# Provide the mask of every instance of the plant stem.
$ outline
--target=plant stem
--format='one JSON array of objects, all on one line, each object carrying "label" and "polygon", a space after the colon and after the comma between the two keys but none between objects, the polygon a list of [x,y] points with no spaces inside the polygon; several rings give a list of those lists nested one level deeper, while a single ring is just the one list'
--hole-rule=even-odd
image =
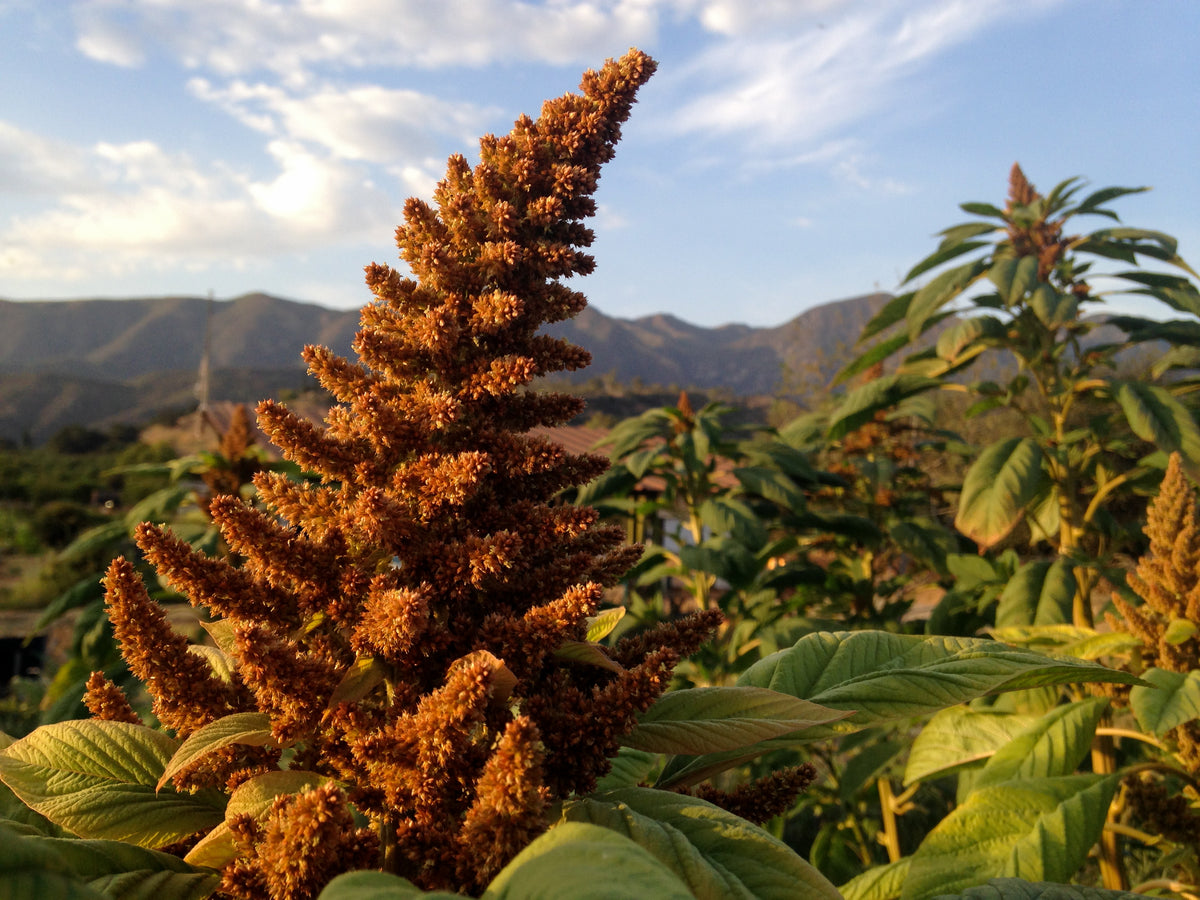
[{"label": "plant stem", "polygon": [[[1116,809],[1110,804],[1106,817],[1106,823],[1100,839],[1100,867],[1103,884],[1106,888],[1116,890],[1128,890],[1128,880],[1123,868],[1117,834],[1109,825],[1115,825]],[[1110,774],[1116,771],[1115,745],[1112,735],[1098,735],[1093,745],[1092,752],[1093,771],[1097,774]]]},{"label": "plant stem", "polygon": [[894,863],[899,861],[902,857],[896,819],[896,808],[895,799],[889,778],[884,777],[877,780],[877,787],[880,798],[883,823],[883,844],[887,850],[890,862]]}]

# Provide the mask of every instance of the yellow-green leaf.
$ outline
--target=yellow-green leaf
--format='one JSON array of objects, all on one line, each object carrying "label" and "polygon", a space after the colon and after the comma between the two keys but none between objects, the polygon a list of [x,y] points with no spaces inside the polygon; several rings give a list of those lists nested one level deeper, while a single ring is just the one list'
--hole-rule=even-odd
[{"label": "yellow-green leaf", "polygon": [[196,761],[217,750],[235,744],[243,744],[253,746],[264,746],[274,743],[269,717],[265,713],[253,712],[231,714],[210,723],[191,734],[171,757],[157,783],[159,790],[179,772]]},{"label": "yellow-green leaf", "polygon": [[955,526],[983,547],[991,547],[1007,536],[1021,520],[1027,508],[1038,495],[1043,483],[1042,450],[1033,438],[1011,438],[994,443],[984,451],[970,468],[964,480]]},{"label": "yellow-green leaf", "polygon": [[61,722],[42,727],[0,752],[0,779],[28,806],[56,824],[82,837],[124,841],[145,847],[159,847],[218,824],[223,819],[224,797],[212,791],[182,795],[169,788],[156,793],[157,783],[167,763],[180,745],[167,735],[139,725],[95,720]]}]

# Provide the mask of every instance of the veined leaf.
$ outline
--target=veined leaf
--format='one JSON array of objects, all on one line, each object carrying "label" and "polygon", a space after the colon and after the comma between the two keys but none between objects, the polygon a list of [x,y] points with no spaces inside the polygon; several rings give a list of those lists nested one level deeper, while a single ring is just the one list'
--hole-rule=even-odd
[{"label": "veined leaf", "polygon": [[1153,686],[1137,686],[1131,691],[1130,704],[1140,727],[1157,735],[1161,736],[1174,727],[1200,717],[1200,670],[1183,673],[1151,668],[1141,677]]},{"label": "veined leaf", "polygon": [[860,343],[892,326],[906,317],[914,292],[908,292],[894,297],[868,322],[859,338]]},{"label": "veined leaf", "polygon": [[1002,259],[993,264],[987,273],[988,278],[996,285],[999,296],[1006,306],[1012,306],[1017,303],[1039,283],[1038,274],[1038,259],[1034,256],[1022,256],[1022,257]]},{"label": "veined leaf", "polygon": [[53,898],[57,900],[108,900],[105,895],[74,875],[63,858],[53,847],[22,834],[0,822],[0,900],[29,900],[33,898]]},{"label": "veined leaf", "polygon": [[915,293],[907,311],[906,320],[908,335],[914,340],[925,331],[926,325],[930,318],[946,304],[957,297],[987,270],[988,264],[986,260],[975,260],[941,273]]},{"label": "veined leaf", "polygon": [[277,797],[294,794],[326,784],[331,780],[328,776],[297,770],[266,772],[244,782],[230,795],[224,821],[213,829],[189,851],[184,860],[191,865],[220,869],[236,856],[236,845],[228,822],[238,815],[247,814],[258,820],[265,817]]},{"label": "veined leaf", "polygon": [[890,408],[908,397],[939,387],[941,381],[916,375],[889,374],[865,383],[849,391],[831,415],[827,438],[835,440],[855,430],[873,419],[877,411]]},{"label": "veined leaf", "polygon": [[603,610],[587,619],[588,628],[585,639],[590,642],[598,642],[608,636],[625,615],[627,610],[624,606],[615,606]]},{"label": "veined leaf", "polygon": [[554,651],[554,657],[573,662],[600,667],[616,673],[620,673],[625,671],[621,665],[609,656],[602,645],[593,642],[564,640]]},{"label": "veined leaf", "polygon": [[[483,895],[484,900],[520,900],[567,897],[583,900],[609,900],[616,897],[652,897],[667,900],[695,900],[681,878],[640,844],[615,830],[580,821],[567,821],[552,828],[521,851],[493,880]],[[335,895],[325,898],[323,894],[319,900],[353,900]]]},{"label": "veined leaf", "polygon": [[461,900],[462,895],[443,891],[426,892],[400,876],[378,871],[364,871],[360,870],[339,875],[328,883],[319,895],[318,900]]},{"label": "veined leaf", "polygon": [[911,341],[906,333],[900,333],[881,341],[870,348],[839,371],[833,380],[833,384],[841,384],[855,375],[865,371],[874,365],[889,358]]},{"label": "veined leaf", "polygon": [[984,883],[957,893],[939,895],[939,900],[1143,900],[1147,895],[1131,892],[1049,882],[1036,882],[1011,878],[993,878]]},{"label": "veined leaf", "polygon": [[[678,876],[696,900],[784,900],[840,897],[833,885],[788,846],[752,824],[707,802],[678,793],[641,788],[629,788],[589,796],[567,804],[563,812],[568,822],[585,822],[604,827],[632,839]],[[641,888],[628,896],[657,897],[653,892]],[[569,891],[561,896],[575,896]]]},{"label": "veined leaf", "polygon": [[735,686],[731,687],[706,687],[672,691],[665,694],[641,716],[635,729],[622,739],[624,745],[652,752],[696,755],[745,748],[774,737],[828,724],[846,718],[850,712],[829,709],[784,693],[757,687]]},{"label": "veined leaf", "polygon": [[974,783],[975,790],[1011,780],[1070,775],[1089,752],[1098,724],[1109,703],[1105,698],[1092,698],[1055,707],[1030,724],[992,755]]},{"label": "veined leaf", "polygon": [[995,230],[993,226],[977,223],[959,227],[962,231],[950,237],[944,239],[935,252],[917,264],[905,275],[903,282],[907,283],[927,272],[963,254],[988,245],[986,241],[965,240],[964,238],[971,230],[978,234]]},{"label": "veined leaf", "polygon": [[1164,388],[1143,382],[1115,382],[1115,396],[1122,409],[1131,428],[1137,436],[1152,443],[1160,450],[1167,453],[1179,452],[1191,466],[1200,465],[1200,432],[1190,411]]},{"label": "veined leaf", "polygon": [[912,857],[901,900],[924,900],[983,883],[992,876],[1012,876],[1034,881],[1069,881],[1099,838],[1120,774],[1081,775],[1013,781],[976,790],[929,833]]},{"label": "veined leaf", "polygon": [[620,747],[616,757],[610,758],[611,768],[609,772],[598,780],[596,790],[604,791],[627,787],[634,787],[646,781],[659,763],[659,754],[639,750],[626,746]]},{"label": "veined leaf", "polygon": [[156,783],[179,744],[169,736],[142,726],[97,720],[81,720],[44,726],[0,752],[0,778],[24,803],[53,822],[82,837],[124,841],[144,847],[160,847],[221,822],[225,799],[213,791],[182,795],[169,788],[156,793]]},{"label": "veined leaf", "polygon": [[985,639],[895,634],[876,631],[838,632],[819,632],[806,635],[792,647],[760,660],[739,676],[738,684],[769,688],[834,709],[855,711],[849,719],[767,741],[743,751],[709,754],[694,759],[672,757],[658,781],[659,788],[691,785],[744,759],[769,751],[889,722],[928,714],[975,698],[1015,690],[1077,682],[1139,683],[1132,674],[1073,658],[1049,656]]},{"label": "veined leaf", "polygon": [[330,697],[327,707],[332,709],[342,703],[352,703],[362,699],[376,687],[383,682],[386,674],[384,663],[374,656],[359,656],[349,665]]},{"label": "veined leaf", "polygon": [[1036,716],[976,709],[962,705],[947,708],[935,714],[913,741],[904,773],[904,782],[906,786],[916,782],[946,775],[968,766],[986,761],[996,750],[1010,742],[1012,738],[1037,720]]},{"label": "veined leaf", "polygon": [[1053,561],[1037,560],[1023,565],[1012,578],[1000,596],[996,616],[996,627],[1064,624],[1071,621],[1073,602],[1077,586],[1070,560],[1060,557]]},{"label": "veined leaf", "polygon": [[1010,438],[991,445],[977,459],[965,476],[955,524],[960,531],[984,547],[993,546],[1006,536],[1020,521],[1026,509],[1039,493],[1043,484],[1042,450],[1033,438]]},{"label": "veined leaf", "polygon": [[1048,284],[1039,284],[1034,290],[1029,302],[1030,308],[1047,329],[1056,330],[1077,318],[1079,302],[1074,295],[1060,293]]},{"label": "veined leaf", "polygon": [[845,900],[895,900],[900,897],[907,874],[910,861],[907,857],[896,862],[873,867],[838,888]]},{"label": "veined leaf", "polygon": [[936,344],[936,350],[938,357],[951,362],[958,360],[966,350],[982,340],[1000,338],[1005,335],[1006,329],[1002,322],[994,317],[987,315],[966,317],[940,334]]},{"label": "veined leaf", "polygon": [[265,713],[245,712],[228,715],[206,725],[191,734],[169,760],[158,781],[157,788],[161,790],[174,775],[193,763],[216,750],[235,744],[255,746],[265,746],[274,743],[269,717]]},{"label": "veined leaf", "polygon": [[[59,871],[70,874],[102,896],[122,900],[200,900],[211,895],[219,885],[220,875],[214,871],[197,869],[175,856],[117,841],[24,836],[18,840],[25,842],[25,850],[50,851],[60,862]],[[10,876],[0,868],[0,898],[5,898]],[[42,891],[18,895],[23,897],[58,898],[64,894]],[[5,841],[0,833],[0,844]]]}]

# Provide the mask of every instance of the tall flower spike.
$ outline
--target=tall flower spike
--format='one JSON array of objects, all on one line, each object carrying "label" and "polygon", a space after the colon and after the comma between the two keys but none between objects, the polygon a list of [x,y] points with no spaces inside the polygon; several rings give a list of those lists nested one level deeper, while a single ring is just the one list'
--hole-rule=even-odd
[{"label": "tall flower spike", "polygon": [[[561,508],[555,495],[600,474],[608,463],[599,456],[571,453],[529,431],[570,421],[584,406],[577,397],[531,390],[535,377],[587,365],[586,351],[540,333],[544,325],[579,313],[587,300],[561,280],[591,271],[591,195],[653,61],[633,50],[582,79],[582,92],[547,102],[537,120],[522,116],[508,135],[483,137],[477,166],[454,155],[431,203],[408,200],[396,242],[412,278],[381,264],[368,265],[365,278],[376,300],[363,309],[353,364],[319,347],[305,351],[310,368],[335,401],[323,423],[312,422],[271,401],[259,406],[259,425],[287,458],[316,475],[321,483],[292,483],[273,473],[255,477],[264,511],[230,496],[213,501],[213,517],[237,558],[213,561],[156,530],[143,534],[147,554],[192,601],[220,616],[240,700],[267,716],[277,739],[294,743],[289,765],[335,779],[376,832],[382,864],[428,890],[477,891],[543,828],[556,802],[591,789],[640,713],[666,689],[679,654],[694,649],[717,624],[710,616],[661,627],[622,647],[613,666],[572,662],[554,651],[584,640],[601,595],[641,554],[590,512]],[[359,857],[284,839],[298,821],[320,836],[346,798],[325,793],[278,805],[267,823],[236,819],[231,825],[240,854],[224,871],[223,891],[247,899],[295,889],[311,893],[340,869],[364,865]],[[124,652],[148,674],[174,671],[162,654],[192,655],[132,626]],[[190,729],[221,713],[206,706],[194,724],[159,697],[160,707]]]}]

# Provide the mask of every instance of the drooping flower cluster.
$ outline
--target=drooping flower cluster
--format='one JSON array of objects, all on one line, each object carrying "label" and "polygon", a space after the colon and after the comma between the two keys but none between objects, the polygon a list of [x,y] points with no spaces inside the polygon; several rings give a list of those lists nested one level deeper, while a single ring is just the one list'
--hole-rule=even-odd
[{"label": "drooping flower cluster", "polygon": [[[319,426],[270,401],[259,406],[259,424],[285,456],[320,478],[305,484],[268,471],[254,476],[263,510],[232,496],[215,499],[210,511],[237,563],[206,558],[160,528],[142,527],[138,544],[172,586],[220,620],[211,630],[230,662],[232,677],[225,681],[169,633],[128,563],[116,562],[108,577],[108,600],[126,658],[150,691],[158,718],[181,737],[234,712],[265,712],[278,745],[293,748],[289,765],[335,778],[372,823],[382,865],[425,887],[477,891],[546,825],[546,811],[556,800],[592,789],[636,717],[662,693],[680,656],[694,651],[717,624],[712,614],[619,646],[609,661],[555,651],[580,647],[603,594],[638,556],[618,528],[598,526],[595,512],[552,502],[559,490],[591,479],[607,466],[603,457],[572,454],[529,430],[566,422],[583,408],[578,398],[528,389],[537,376],[587,365],[586,351],[539,333],[544,324],[577,314],[587,302],[560,279],[591,271],[589,216],[601,164],[609,160],[638,88],[654,71],[654,61],[635,50],[583,77],[581,93],[546,102],[537,121],[522,116],[508,136],[483,138],[476,167],[454,155],[435,194],[436,207],[409,199],[396,242],[414,278],[377,263],[366,268],[375,301],[363,309],[354,363],[316,346],[304,351],[311,371],[337,402]],[[338,868],[327,854],[305,861],[306,846],[283,833],[299,814],[314,833],[342,820],[335,791],[277,805],[268,824],[240,823],[241,857],[227,867],[224,889],[233,895],[307,896]],[[234,786],[278,764],[279,749],[233,747],[182,771],[176,784]],[[109,687],[95,683],[93,711],[128,715]],[[369,843],[355,836],[343,864],[353,867]]]}]

